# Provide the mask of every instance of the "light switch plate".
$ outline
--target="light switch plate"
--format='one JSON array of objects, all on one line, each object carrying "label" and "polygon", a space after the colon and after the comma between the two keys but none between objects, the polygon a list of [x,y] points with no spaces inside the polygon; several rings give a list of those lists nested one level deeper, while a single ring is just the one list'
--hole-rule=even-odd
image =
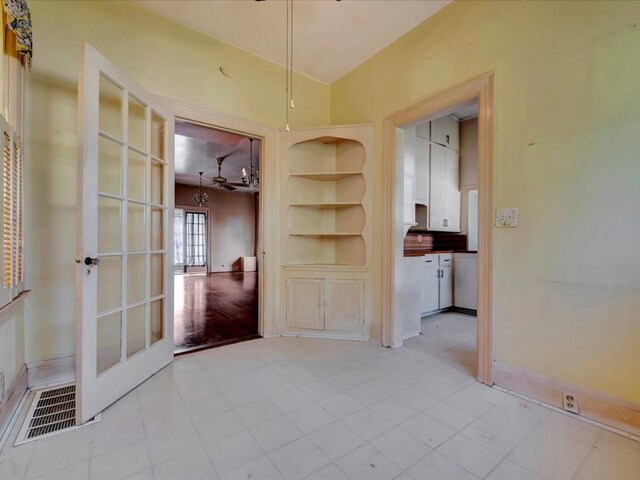
[{"label": "light switch plate", "polygon": [[512,228],[517,226],[518,220],[518,208],[502,208],[496,210],[496,227],[508,228]]}]

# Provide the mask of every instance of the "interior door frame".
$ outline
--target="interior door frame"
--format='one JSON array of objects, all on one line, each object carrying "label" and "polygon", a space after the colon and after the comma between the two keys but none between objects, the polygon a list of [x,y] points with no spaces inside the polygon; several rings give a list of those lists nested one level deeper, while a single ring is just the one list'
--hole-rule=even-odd
[{"label": "interior door frame", "polygon": [[157,96],[174,114],[177,120],[183,120],[201,124],[212,128],[255,137],[261,139],[260,167],[259,223],[258,233],[262,241],[258,274],[259,287],[258,292],[258,334],[264,338],[272,337],[277,334],[275,328],[278,308],[277,304],[279,279],[278,270],[279,260],[277,244],[279,234],[275,228],[266,228],[267,225],[279,225],[278,213],[279,197],[277,185],[278,171],[277,153],[278,149],[278,130],[273,127],[238,117],[187,104],[164,97]]},{"label": "interior door frame", "polygon": [[493,73],[487,73],[428,98],[389,116],[384,120],[384,140],[383,229],[383,280],[382,339],[385,346],[398,347],[402,345],[402,320],[396,316],[396,309],[401,301],[401,294],[396,287],[400,283],[395,275],[400,271],[403,253],[402,230],[402,197],[397,197],[402,191],[403,176],[396,159],[396,129],[405,127],[415,122],[437,118],[452,111],[454,107],[474,100],[478,102],[478,295],[477,337],[478,381],[489,385],[493,385],[494,339],[494,310],[493,306],[494,282],[492,267],[493,249],[493,90],[494,79]]}]

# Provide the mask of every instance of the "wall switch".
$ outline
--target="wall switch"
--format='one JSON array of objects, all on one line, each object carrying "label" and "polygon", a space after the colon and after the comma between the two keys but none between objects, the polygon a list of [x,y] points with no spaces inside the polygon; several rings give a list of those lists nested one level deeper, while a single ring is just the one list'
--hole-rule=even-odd
[{"label": "wall switch", "polygon": [[502,208],[496,210],[496,227],[506,228],[512,228],[517,226],[518,220],[518,208]]},{"label": "wall switch", "polygon": [[563,409],[576,414],[580,414],[578,398],[577,394],[570,392],[563,391]]},{"label": "wall switch", "polygon": [[423,238],[423,236],[421,235],[417,235],[417,242],[422,242]]}]

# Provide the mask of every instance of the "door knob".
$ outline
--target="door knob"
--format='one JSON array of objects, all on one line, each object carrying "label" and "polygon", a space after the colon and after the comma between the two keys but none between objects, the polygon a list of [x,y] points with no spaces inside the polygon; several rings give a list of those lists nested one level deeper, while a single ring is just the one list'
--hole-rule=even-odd
[{"label": "door knob", "polygon": [[99,264],[100,260],[98,257],[94,258],[88,257],[87,256],[84,260],[85,265],[90,266],[96,266]]}]

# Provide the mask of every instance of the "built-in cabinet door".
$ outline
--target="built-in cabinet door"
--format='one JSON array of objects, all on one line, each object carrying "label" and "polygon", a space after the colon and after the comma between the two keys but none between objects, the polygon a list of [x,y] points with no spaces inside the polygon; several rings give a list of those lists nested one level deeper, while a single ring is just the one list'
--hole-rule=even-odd
[{"label": "built-in cabinet door", "polygon": [[415,204],[428,205],[429,201],[429,141],[416,135],[415,142]]},{"label": "built-in cabinet door", "polygon": [[421,282],[422,286],[421,291],[421,298],[420,311],[422,314],[436,310],[438,310],[439,306],[439,268],[437,264],[433,265],[424,263],[421,273]]},{"label": "built-in cabinet door", "polygon": [[324,328],[324,304],[325,300],[324,285],[324,279],[289,279],[287,282],[287,312],[286,323],[289,328],[323,330]]},{"label": "built-in cabinet door", "polygon": [[453,304],[452,266],[445,266],[440,268],[439,297],[439,308],[442,309],[451,307]]},{"label": "built-in cabinet door", "polygon": [[364,284],[362,280],[325,279],[325,319],[324,326],[325,330],[352,331],[358,331],[362,329],[364,320],[363,309]]},{"label": "built-in cabinet door", "polygon": [[429,224],[428,229],[436,231],[442,231],[445,227],[445,217],[447,210],[448,196],[446,177],[446,167],[447,163],[445,147],[432,143],[430,146],[430,169],[429,214]]},{"label": "built-in cabinet door", "polygon": [[435,231],[445,231],[458,232],[460,228],[460,194],[458,186],[459,176],[458,153],[445,147],[432,143],[430,147],[430,192],[429,211],[429,229]]},{"label": "built-in cabinet door", "polygon": [[459,148],[459,125],[456,120],[448,116],[444,116],[431,122],[431,141],[448,147],[457,151]]},{"label": "built-in cabinet door", "polygon": [[446,220],[446,227],[447,231],[460,232],[460,202],[459,179],[459,156],[458,152],[449,149],[445,149],[445,157],[446,161],[445,170],[445,178],[447,194],[447,204],[446,213],[444,217]]}]

